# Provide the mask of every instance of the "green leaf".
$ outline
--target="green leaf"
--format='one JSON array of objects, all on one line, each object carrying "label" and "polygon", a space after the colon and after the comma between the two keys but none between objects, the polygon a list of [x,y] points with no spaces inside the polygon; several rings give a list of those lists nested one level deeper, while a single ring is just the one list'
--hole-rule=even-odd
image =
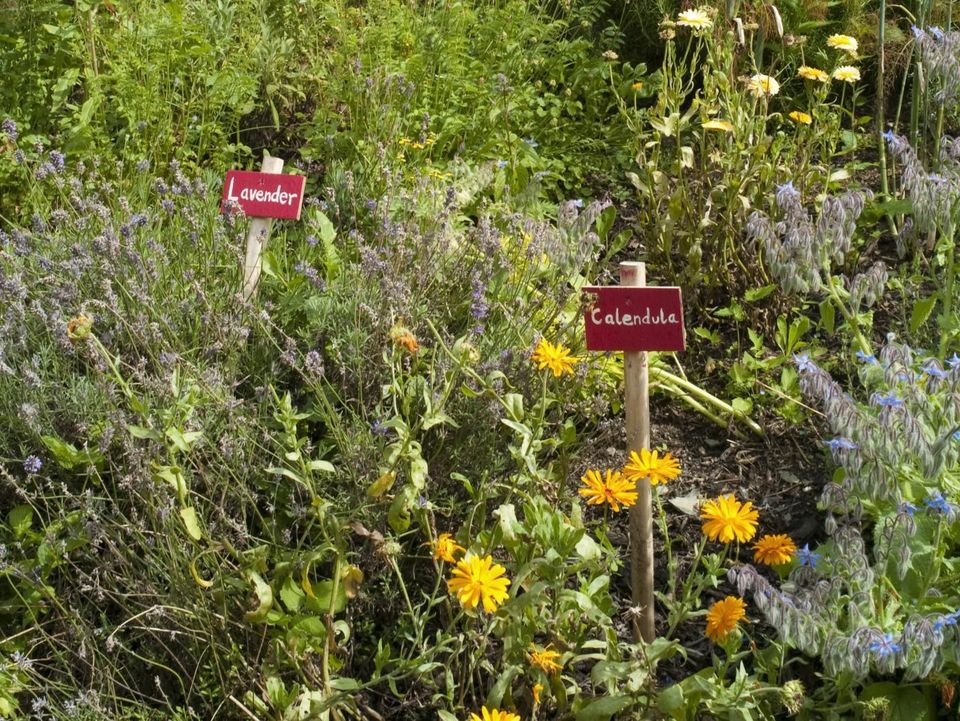
[{"label": "green leaf", "polygon": [[681,719],[685,717],[685,707],[686,703],[682,687],[676,683],[660,691],[657,701],[657,708],[662,712],[670,716],[675,719]]},{"label": "green leaf", "polygon": [[764,298],[771,294],[776,288],[776,284],[770,284],[759,288],[747,290],[744,295],[744,300],[747,302],[755,302]]},{"label": "green leaf", "polygon": [[491,689],[486,698],[485,704],[487,708],[499,708],[513,678],[520,672],[521,668],[515,665],[511,665],[503,671]]},{"label": "green leaf", "polygon": [[914,304],[911,316],[910,325],[911,332],[914,333],[927,321],[937,301],[937,294],[933,294],[927,298],[919,300]]},{"label": "green leaf", "polygon": [[243,574],[245,579],[253,585],[253,589],[257,600],[257,606],[251,611],[245,613],[244,618],[247,622],[256,623],[264,621],[274,602],[274,596],[271,588],[257,572],[251,569],[246,569]]},{"label": "green leaf", "polygon": [[147,439],[158,441],[163,440],[161,435],[157,430],[134,425],[128,425],[127,430],[134,438]]},{"label": "green leaf", "polygon": [[819,309],[821,321],[820,324],[823,329],[828,333],[832,333],[835,326],[835,308],[831,300],[827,299],[819,303]]},{"label": "green leaf", "polygon": [[32,524],[33,512],[32,507],[25,505],[18,505],[11,510],[7,516],[7,521],[14,534],[17,539],[21,538],[29,531]]},{"label": "green leaf", "polygon": [[280,596],[281,600],[288,610],[293,613],[298,612],[305,596],[305,595],[292,576],[289,575],[280,591]]},{"label": "green leaf", "polygon": [[455,715],[448,711],[442,710],[437,710],[437,714],[439,721],[461,721]]},{"label": "green leaf", "polygon": [[344,691],[358,691],[361,687],[359,682],[352,678],[343,677],[333,679],[329,682],[329,686],[335,690]]},{"label": "green leaf", "polygon": [[202,539],[202,532],[199,520],[196,512],[193,507],[188,506],[180,509],[180,515],[186,528],[188,534],[193,540],[198,541]]},{"label": "green leaf", "polygon": [[335,466],[327,460],[318,460],[309,461],[308,467],[313,471],[320,471],[330,473],[335,473]]},{"label": "green leaf", "polygon": [[575,713],[575,717],[576,721],[608,721],[616,714],[628,706],[631,702],[630,697],[625,695],[617,695],[600,698],[592,701]]}]

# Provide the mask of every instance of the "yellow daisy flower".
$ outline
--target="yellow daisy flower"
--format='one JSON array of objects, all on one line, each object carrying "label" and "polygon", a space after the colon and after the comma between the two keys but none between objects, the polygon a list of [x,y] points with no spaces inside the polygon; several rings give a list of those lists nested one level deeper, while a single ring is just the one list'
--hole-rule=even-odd
[{"label": "yellow daisy flower", "polygon": [[712,119],[701,123],[701,127],[706,130],[725,132],[732,132],[735,128],[733,124],[728,121],[720,119]]},{"label": "yellow daisy flower", "polygon": [[694,30],[700,31],[712,28],[713,22],[710,16],[705,10],[698,9],[688,10],[679,13],[676,23],[678,26],[690,28]]},{"label": "yellow daisy flower", "polygon": [[662,457],[658,457],[658,452],[642,448],[639,455],[634,451],[630,451],[630,459],[624,469],[624,474],[627,479],[635,482],[649,477],[651,485],[665,484],[679,475],[681,471],[678,461],[668,452]]},{"label": "yellow daisy flower", "polygon": [[711,605],[707,613],[705,635],[715,642],[720,642],[731,632],[736,628],[738,622],[744,618],[746,605],[743,599],[731,595]]},{"label": "yellow daisy flower", "polygon": [[498,606],[508,598],[507,589],[511,582],[504,575],[505,571],[504,567],[494,563],[490,555],[480,558],[469,553],[461,559],[451,573],[452,577],[447,582],[449,591],[457,596],[459,601],[464,608],[473,609],[482,602],[484,610],[490,613],[495,612]]},{"label": "yellow daisy flower", "polygon": [[755,562],[761,563],[772,566],[782,565],[790,561],[796,553],[797,549],[795,544],[790,537],[784,534],[766,535],[762,537],[753,545]]},{"label": "yellow daisy flower", "polygon": [[531,357],[532,361],[538,365],[539,369],[549,369],[557,378],[566,373],[573,374],[573,366],[580,360],[571,355],[570,350],[561,344],[554,345],[545,339],[541,339]]},{"label": "yellow daisy flower", "polygon": [[837,80],[852,83],[859,81],[861,78],[860,72],[858,68],[853,66],[839,66],[832,72],[832,77]]},{"label": "yellow daisy flower", "polygon": [[542,651],[534,647],[529,654],[531,664],[538,668],[548,675],[560,670],[563,665],[557,662],[561,655],[560,653],[548,647]]},{"label": "yellow daisy flower", "polygon": [[442,533],[433,543],[433,559],[440,560],[450,563],[456,563],[456,559],[454,554],[465,551],[465,549],[456,543],[450,533]]},{"label": "yellow daisy flower", "polygon": [[703,533],[712,541],[719,541],[723,543],[729,543],[734,540],[741,542],[750,541],[756,534],[758,512],[752,509],[752,503],[748,501],[741,504],[732,494],[726,497],[721,496],[716,499],[707,501],[701,509],[700,516],[703,521]]},{"label": "yellow daisy flower", "polygon": [[755,74],[749,80],[747,84],[747,90],[752,93],[755,97],[769,97],[778,94],[780,87],[779,82],[771,76],[760,74]]},{"label": "yellow daisy flower", "polygon": [[830,77],[828,73],[820,69],[806,65],[798,67],[798,76],[805,79],[825,83],[829,82]]},{"label": "yellow daisy flower", "polygon": [[788,117],[798,123],[806,125],[810,125],[812,122],[812,116],[806,112],[800,111],[794,111],[790,112]]},{"label": "yellow daisy flower", "polygon": [[471,713],[470,721],[521,721],[520,717],[516,714],[496,709],[490,710],[483,706],[481,710],[482,717],[475,714]]},{"label": "yellow daisy flower", "polygon": [[858,41],[851,36],[839,34],[828,36],[827,43],[830,47],[844,51],[855,56],[858,49]]},{"label": "yellow daisy flower", "polygon": [[579,489],[579,494],[587,499],[587,505],[601,505],[606,502],[614,512],[619,512],[621,507],[630,507],[636,503],[637,493],[635,482],[627,481],[620,471],[606,470],[606,480],[599,471],[590,469],[581,479],[584,487]]}]

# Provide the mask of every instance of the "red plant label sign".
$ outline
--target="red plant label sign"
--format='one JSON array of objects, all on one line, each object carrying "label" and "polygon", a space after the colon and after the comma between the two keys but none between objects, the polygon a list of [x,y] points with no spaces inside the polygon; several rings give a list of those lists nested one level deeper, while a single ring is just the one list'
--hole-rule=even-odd
[{"label": "red plant label sign", "polygon": [[228,200],[237,203],[246,215],[253,217],[263,217],[299,220],[304,196],[305,176],[263,173],[247,171],[228,171],[225,182],[220,212],[225,212]]},{"label": "red plant label sign", "polygon": [[683,315],[680,287],[636,287],[614,286],[607,287],[589,286],[582,289],[589,302],[584,310],[587,350],[604,351],[682,351],[685,347]]}]

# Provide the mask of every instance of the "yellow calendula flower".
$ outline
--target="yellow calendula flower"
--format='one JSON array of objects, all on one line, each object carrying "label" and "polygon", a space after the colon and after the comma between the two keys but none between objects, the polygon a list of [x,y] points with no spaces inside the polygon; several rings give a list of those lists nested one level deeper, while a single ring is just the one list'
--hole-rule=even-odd
[{"label": "yellow calendula flower", "polygon": [[579,489],[579,494],[587,499],[587,505],[600,505],[607,503],[614,512],[619,512],[621,507],[630,507],[636,503],[637,493],[635,482],[629,481],[624,478],[621,472],[607,469],[605,480],[599,471],[590,469],[581,479],[584,487]]},{"label": "yellow calendula flower", "polygon": [[563,666],[557,662],[561,655],[560,653],[548,647],[548,648],[541,650],[535,647],[529,652],[530,663],[548,675],[560,670]]},{"label": "yellow calendula flower", "polygon": [[841,34],[836,34],[828,37],[827,42],[828,46],[848,53],[855,56],[858,49],[858,41],[854,38],[850,36]]},{"label": "yellow calendula flower", "polygon": [[789,118],[800,124],[809,125],[812,123],[812,116],[805,112],[796,110],[789,113]]},{"label": "yellow calendula flower", "polygon": [[496,709],[489,710],[483,705],[480,716],[474,713],[471,714],[470,721],[521,721],[520,717],[516,714],[509,712]]},{"label": "yellow calendula flower", "polygon": [[455,554],[465,552],[464,548],[457,544],[449,533],[442,533],[433,543],[433,558],[436,560],[441,560],[451,564],[456,562]]},{"label": "yellow calendula flower", "polygon": [[713,22],[708,12],[702,9],[693,9],[680,12],[675,25],[690,28],[696,31],[700,31],[712,28]]},{"label": "yellow calendula flower", "polygon": [[554,345],[545,339],[541,339],[531,357],[532,361],[538,365],[539,369],[550,369],[556,378],[566,373],[573,375],[573,366],[580,360],[571,354],[570,350],[561,344]]},{"label": "yellow calendula flower", "polygon": [[716,499],[705,502],[701,509],[700,516],[703,521],[703,533],[712,541],[719,541],[723,543],[729,543],[734,540],[743,543],[751,540],[756,535],[758,512],[752,509],[752,503],[748,501],[744,503],[738,502],[732,494],[726,497],[721,496]]},{"label": "yellow calendula flower", "polygon": [[712,119],[701,123],[701,127],[706,130],[725,132],[732,132],[735,128],[733,124],[728,121],[720,119]]},{"label": "yellow calendula flower", "polygon": [[534,704],[539,704],[541,699],[541,694],[545,687],[543,685],[538,683],[533,686],[532,691]]},{"label": "yellow calendula flower", "polygon": [[823,83],[829,82],[830,77],[828,73],[820,69],[806,65],[798,67],[798,76],[805,79]]},{"label": "yellow calendula flower", "polygon": [[790,537],[784,534],[764,535],[753,545],[755,562],[773,566],[783,565],[791,560],[797,552],[796,546]]},{"label": "yellow calendula flower", "polygon": [[835,80],[851,83],[855,83],[861,79],[859,68],[852,66],[839,66],[833,71],[832,76]]},{"label": "yellow calendula flower", "polygon": [[638,81],[636,82],[635,82],[631,85],[631,89],[636,92],[637,92],[641,91],[644,87],[644,82],[642,81]]},{"label": "yellow calendula flower", "polygon": [[492,613],[508,598],[507,589],[511,581],[504,577],[505,571],[504,567],[494,563],[492,557],[488,555],[482,558],[469,553],[461,559],[451,573],[451,577],[447,582],[449,591],[457,596],[463,608],[474,609],[481,603],[485,611]]},{"label": "yellow calendula flower", "polygon": [[737,627],[737,623],[744,618],[746,605],[743,599],[731,595],[711,605],[707,613],[705,635],[715,642],[720,642]]},{"label": "yellow calendula flower", "polygon": [[769,97],[778,94],[780,87],[779,82],[771,76],[763,74],[754,74],[748,81],[746,89],[756,97]]},{"label": "yellow calendula flower", "polygon": [[669,452],[660,457],[657,452],[642,448],[639,454],[634,451],[630,451],[630,458],[624,469],[624,474],[627,479],[634,482],[647,478],[652,485],[665,484],[678,476],[681,472],[679,462]]}]

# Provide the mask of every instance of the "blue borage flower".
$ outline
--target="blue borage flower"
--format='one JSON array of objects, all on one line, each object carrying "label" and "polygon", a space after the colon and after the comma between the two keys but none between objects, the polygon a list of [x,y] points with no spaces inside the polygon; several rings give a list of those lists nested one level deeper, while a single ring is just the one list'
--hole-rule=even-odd
[{"label": "blue borage flower", "polygon": [[947,500],[940,491],[936,491],[926,498],[924,502],[928,510],[951,516],[956,514],[958,510],[956,506]]},{"label": "blue borage flower", "polygon": [[958,356],[956,352],[951,357],[946,360],[947,365],[952,369],[957,367],[960,363],[960,356]]},{"label": "blue borage flower", "polygon": [[892,635],[887,633],[880,639],[873,641],[869,646],[869,650],[880,658],[884,658],[892,654],[898,653],[902,651],[902,646],[898,643],[894,642]]},{"label": "blue borage flower", "polygon": [[871,404],[883,407],[904,407],[904,401],[897,396],[892,390],[886,395],[882,395],[879,393],[874,393],[870,399]]},{"label": "blue borage flower", "polygon": [[940,632],[947,626],[956,626],[960,617],[960,610],[940,616],[934,623],[933,626],[934,630]]},{"label": "blue borage flower", "polygon": [[861,350],[858,350],[856,354],[857,359],[864,363],[871,364],[877,364],[878,362],[874,354],[868,354]]},{"label": "blue borage flower", "polygon": [[859,445],[847,438],[843,437],[839,437],[822,442],[833,451],[840,450],[854,450],[859,449]]},{"label": "blue borage flower", "polygon": [[801,566],[808,566],[812,568],[816,568],[816,564],[822,557],[822,555],[809,549],[809,544],[805,544],[803,548],[799,549],[796,554],[796,557]]},{"label": "blue borage flower", "polygon": [[806,373],[814,371],[817,367],[815,363],[811,361],[808,354],[794,354],[793,359],[799,372]]},{"label": "blue borage flower", "polygon": [[899,504],[898,509],[898,513],[905,513],[912,518],[918,509],[914,504],[905,501]]}]

